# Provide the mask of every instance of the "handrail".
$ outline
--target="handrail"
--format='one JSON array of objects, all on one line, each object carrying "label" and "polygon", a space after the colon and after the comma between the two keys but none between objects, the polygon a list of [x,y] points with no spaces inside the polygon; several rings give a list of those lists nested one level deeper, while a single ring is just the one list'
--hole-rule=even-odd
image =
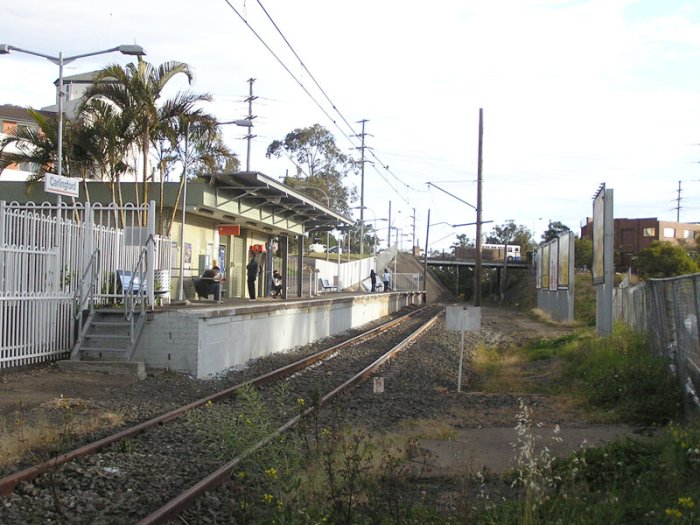
[{"label": "handrail", "polygon": [[[145,282],[144,278],[148,271],[148,266],[143,270],[143,263],[148,264],[148,260],[144,260],[149,242],[156,243],[154,236],[151,233],[140,251],[139,257],[131,272],[131,278],[127,289],[123,291],[125,298],[124,302],[125,310],[125,319],[131,322],[133,327],[133,316],[136,310],[137,304],[142,315],[145,310],[145,294],[141,289]],[[138,274],[138,303],[134,298],[134,282]]]},{"label": "handrail", "polygon": [[[83,312],[84,310],[83,305],[87,302],[89,306],[89,314],[94,313],[95,301],[95,289],[99,274],[100,264],[100,250],[96,249],[91,256],[89,261],[83,273],[73,296],[73,302],[75,306],[74,320],[78,322],[77,340],[74,348],[78,348],[82,342],[84,336],[83,329],[84,317]],[[84,286],[86,279],[87,281],[89,271],[90,273],[88,287]]]}]

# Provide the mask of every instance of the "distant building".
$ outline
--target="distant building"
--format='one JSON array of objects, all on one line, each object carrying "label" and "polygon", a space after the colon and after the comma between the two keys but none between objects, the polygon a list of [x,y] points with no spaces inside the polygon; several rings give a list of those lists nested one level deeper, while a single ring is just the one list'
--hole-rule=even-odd
[{"label": "distant building", "polygon": [[[647,218],[633,219],[622,218],[614,220],[614,263],[616,270],[624,271],[631,266],[632,259],[642,250],[651,246],[653,241],[663,241],[678,245],[684,245],[689,247],[696,246],[697,240],[700,236],[700,224],[694,223],[681,223],[666,221],[661,221],[656,218]],[[587,223],[581,229],[581,238],[593,238],[593,224],[591,218],[587,218]]]},{"label": "distant building", "polygon": [[[4,104],[0,104],[0,136],[5,134],[18,127],[25,127],[39,129],[34,121],[30,116],[26,108],[14,105]],[[7,181],[22,181],[27,180],[33,168],[29,165],[23,164],[21,165],[13,164],[1,173],[2,180]],[[40,112],[46,116],[54,116],[55,112],[41,110]]]}]

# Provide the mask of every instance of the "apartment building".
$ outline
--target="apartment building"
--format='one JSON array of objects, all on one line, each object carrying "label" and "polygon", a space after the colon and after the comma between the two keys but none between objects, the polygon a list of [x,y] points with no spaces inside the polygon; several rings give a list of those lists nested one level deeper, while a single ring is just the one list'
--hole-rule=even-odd
[{"label": "apartment building", "polygon": [[[667,221],[662,221],[656,218],[643,218],[635,219],[621,218],[614,220],[614,264],[617,271],[624,271],[631,266],[632,259],[642,250],[649,247],[653,241],[662,241],[689,246],[695,246],[700,238],[700,223],[682,223]],[[592,239],[593,234],[592,219],[587,217],[587,222],[581,229],[581,238],[587,238]]]}]

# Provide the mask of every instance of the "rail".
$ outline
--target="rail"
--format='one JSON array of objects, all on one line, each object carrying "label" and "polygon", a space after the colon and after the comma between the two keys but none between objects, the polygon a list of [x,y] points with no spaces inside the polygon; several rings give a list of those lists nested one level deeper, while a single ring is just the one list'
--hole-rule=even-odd
[{"label": "rail", "polygon": [[194,409],[223,400],[233,395],[242,388],[250,386],[261,386],[277,379],[288,377],[300,370],[309,367],[346,347],[374,338],[379,334],[394,327],[426,310],[427,307],[423,306],[331,347],[312,354],[280,368],[199,399],[185,405],[141,423],[68,452],[55,456],[47,461],[32,466],[0,479],[0,496],[5,496],[11,493],[20,482],[32,480],[51,469],[79,458],[93,454],[105,447],[140,434],[152,428],[174,420]]},{"label": "rail", "polygon": [[[100,262],[100,250],[96,249],[93,253],[82,275],[79,283],[73,295],[73,303],[75,308],[74,319],[77,323],[77,337],[71,353],[71,358],[75,358],[82,342],[89,327],[89,322],[84,322],[91,318],[94,314],[96,287],[99,278]],[[89,273],[89,281],[86,286],[88,275]],[[87,305],[87,319],[85,306]]]}]

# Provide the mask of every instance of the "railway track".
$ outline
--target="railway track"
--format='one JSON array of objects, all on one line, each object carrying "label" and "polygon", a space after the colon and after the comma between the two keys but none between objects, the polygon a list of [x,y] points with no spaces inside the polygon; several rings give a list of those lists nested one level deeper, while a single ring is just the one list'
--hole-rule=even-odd
[{"label": "railway track", "polygon": [[[387,359],[413,341],[438,318],[439,310],[430,307],[416,310],[351,339],[273,371],[231,387],[72,451],[55,457],[49,461],[0,479],[0,493],[7,496],[9,503],[28,510],[21,523],[69,522],[74,523],[162,523],[174,517],[203,493],[226,480],[243,459],[276,439],[310,413],[373,374]],[[246,393],[254,388],[273,426],[253,443],[237,443],[233,449],[226,439],[240,425],[254,425]],[[4,522],[3,515],[6,506],[0,505],[0,522]],[[93,502],[85,508],[85,500]],[[46,520],[46,516],[54,516],[54,520]]]}]

